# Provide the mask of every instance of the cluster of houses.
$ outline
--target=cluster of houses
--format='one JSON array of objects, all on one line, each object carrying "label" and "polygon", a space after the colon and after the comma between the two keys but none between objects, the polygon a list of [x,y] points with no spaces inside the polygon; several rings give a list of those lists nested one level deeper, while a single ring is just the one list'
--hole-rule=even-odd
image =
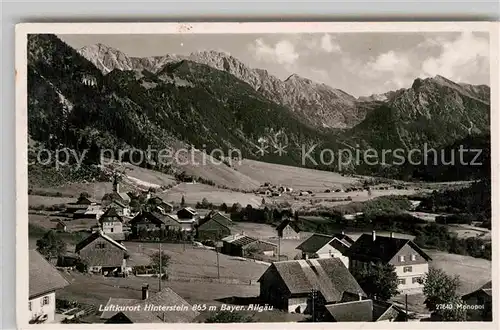
[{"label": "cluster of houses", "polygon": [[257,189],[258,194],[263,195],[269,197],[278,197],[285,193],[291,193],[293,192],[293,188],[279,185],[273,185],[269,183],[266,183]]},{"label": "cluster of houses", "polygon": [[[381,301],[374,297],[368,297],[351,273],[366,269],[376,262],[395,266],[398,282],[398,290],[402,293],[421,293],[423,287],[422,278],[428,272],[430,257],[411,240],[379,235],[374,231],[370,234],[362,234],[356,241],[343,232],[334,235],[312,234],[295,248],[300,251],[299,257],[294,260],[272,262],[258,280],[260,287],[259,300],[278,309],[294,313],[310,314],[316,321],[331,322],[378,322],[407,321],[408,317],[403,309],[389,302]],[[86,272],[108,275],[128,275],[131,269],[127,263],[130,256],[123,242],[126,238],[125,226],[130,228],[130,235],[137,237],[144,233],[162,230],[187,233],[201,241],[221,242],[220,252],[238,257],[250,257],[257,254],[274,257],[279,249],[279,245],[237,232],[231,219],[221,212],[212,211],[202,217],[194,208],[184,207],[174,213],[174,207],[158,197],[147,196],[146,202],[153,207],[133,214],[129,208],[130,196],[119,192],[119,183],[115,182],[113,192],[106,197],[106,203],[100,205],[83,196],[68,208],[76,218],[87,217],[97,220],[97,227],[91,234],[76,245],[75,251],[76,259],[84,262]],[[142,289],[140,299],[110,298],[100,318],[106,323],[182,323],[195,321],[199,314],[181,297],[168,287],[150,294],[149,288],[146,284]],[[42,255],[32,249],[29,254],[30,269],[29,298],[30,323],[49,323],[55,320],[55,292],[70,284]],[[485,305],[483,309],[470,311],[469,320],[491,320],[492,292],[490,282],[479,289],[463,297],[467,303]],[[299,239],[304,237],[300,222],[285,218],[276,228],[279,239]],[[131,308],[148,305],[180,306],[176,311],[162,311],[138,309]],[[131,307],[125,310],[117,311],[110,307],[119,305]]]},{"label": "cluster of houses", "polygon": [[[422,280],[424,274],[428,272],[430,257],[410,239],[395,238],[392,233],[388,236],[380,236],[374,231],[370,234],[363,234],[355,241],[343,232],[333,235],[313,234],[295,249],[301,251],[301,258],[306,260],[311,259],[338,258],[348,270],[357,270],[369,268],[371,264],[380,262],[386,264],[390,264],[395,267],[398,278],[398,290],[403,293],[421,293],[423,287]],[[277,228],[279,236],[285,239],[300,236],[300,229],[295,221],[286,219]]]}]

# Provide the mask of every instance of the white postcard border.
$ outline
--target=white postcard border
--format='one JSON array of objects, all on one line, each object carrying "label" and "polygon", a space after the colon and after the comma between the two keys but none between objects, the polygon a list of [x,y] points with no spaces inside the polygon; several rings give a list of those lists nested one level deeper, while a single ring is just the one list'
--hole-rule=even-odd
[{"label": "white postcard border", "polygon": [[28,250],[28,216],[27,125],[27,35],[36,33],[71,34],[219,34],[238,33],[252,34],[291,33],[305,33],[408,32],[454,32],[477,31],[490,32],[491,141],[492,216],[492,243],[498,239],[500,226],[494,221],[500,219],[500,213],[498,209],[500,205],[500,145],[499,68],[498,60],[499,38],[499,22],[341,22],[337,23],[321,22],[224,23],[130,23],[25,23],[16,25],[15,64],[16,107],[16,131],[15,135],[16,157],[15,161],[16,197],[16,304],[17,328],[22,329],[135,329],[228,329],[255,329],[255,327],[270,329],[337,329],[432,329],[436,328],[445,329],[499,329],[500,307],[498,302],[499,294],[498,279],[500,274],[498,269],[499,243],[494,244],[492,251],[492,274],[494,298],[493,322],[419,322],[397,323],[368,323],[364,322],[342,323],[286,323],[198,324],[143,324],[123,325],[101,324],[28,324],[28,310],[27,306],[29,273]]}]

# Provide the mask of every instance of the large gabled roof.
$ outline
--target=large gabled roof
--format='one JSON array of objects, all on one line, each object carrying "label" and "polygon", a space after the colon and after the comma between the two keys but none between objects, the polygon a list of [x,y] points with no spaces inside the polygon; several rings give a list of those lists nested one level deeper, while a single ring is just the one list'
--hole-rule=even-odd
[{"label": "large gabled roof", "polygon": [[462,299],[467,299],[472,296],[477,294],[478,293],[483,293],[487,295],[492,296],[492,281],[490,281],[486,283],[478,289],[463,296],[462,295]]},{"label": "large gabled roof", "polygon": [[405,245],[409,245],[427,261],[432,259],[419,247],[415,243],[408,239],[403,239],[384,236],[376,236],[374,241],[372,234],[362,234],[354,243],[347,252],[347,256],[354,258],[361,258],[378,262],[389,262]]},{"label": "large gabled roof", "polygon": [[123,245],[119,243],[101,231],[96,231],[98,232],[93,233],[89,236],[80,242],[76,245],[75,252],[77,253],[89,244],[96,240],[97,238],[101,237],[103,238],[113,245],[120,249],[124,251],[127,251],[126,247]]},{"label": "large gabled roof", "polygon": [[328,235],[319,234],[315,233],[306,240],[295,248],[304,252],[313,253],[317,252],[318,250],[333,240],[333,237]]},{"label": "large gabled roof", "polygon": [[115,323],[115,320],[119,320],[119,323],[129,323],[127,322],[123,322],[124,318],[134,324],[137,323],[163,323],[158,316],[153,313],[148,311],[138,310],[125,310],[127,311],[118,312],[108,319],[105,323]]},{"label": "large gabled roof", "polygon": [[143,220],[147,220],[154,224],[161,225],[165,224],[165,216],[157,212],[153,212],[143,211],[138,214],[131,220],[129,222],[130,226]]},{"label": "large gabled roof", "polygon": [[45,259],[40,253],[35,250],[29,250],[29,297],[32,298],[67,286],[69,283],[59,272],[56,268]]},{"label": "large gabled roof", "polygon": [[105,222],[123,222],[123,221],[122,217],[118,215],[117,211],[113,207],[109,207],[105,212],[100,218],[99,221],[101,224]]},{"label": "large gabled roof", "polygon": [[373,312],[372,300],[366,300],[352,301],[326,305],[325,304],[325,308],[328,312],[333,318],[337,322],[373,322]]},{"label": "large gabled roof", "polygon": [[207,224],[207,223],[214,222],[220,225],[221,226],[226,228],[230,230],[230,228],[229,228],[232,224],[232,220],[231,220],[225,216],[218,212],[216,213],[207,215],[206,217],[199,221],[198,226],[197,224],[198,229],[203,229],[203,226]]},{"label": "large gabled roof", "polygon": [[285,229],[288,225],[296,232],[304,231],[299,221],[296,221],[288,218],[288,219],[283,220],[276,228],[277,231],[280,232]]},{"label": "large gabled roof", "polygon": [[[149,312],[150,315],[136,316],[138,318],[152,319],[154,317],[158,318],[160,321],[168,323],[189,323],[193,321],[193,319],[199,315],[198,311],[193,311],[192,306],[185,300],[170,288],[166,287],[160,291],[153,294],[146,300],[132,299],[110,298],[105,306],[113,305],[120,306],[135,306],[139,305],[143,306],[147,304],[157,306],[175,306],[188,308],[184,311],[168,311],[164,312],[158,311]],[[101,315],[101,319],[108,319],[114,316],[118,312],[108,311],[104,311]],[[138,320],[137,323],[144,323]],[[149,313],[147,312],[140,312],[143,313]]]},{"label": "large gabled roof", "polygon": [[345,292],[359,293],[365,295],[362,289],[349,271],[340,259],[336,258],[326,258],[322,259],[294,260],[274,262],[260,278],[259,282],[263,280],[268,272],[276,271],[291,294],[309,294],[313,289],[320,291],[327,302],[337,302],[341,300]]}]

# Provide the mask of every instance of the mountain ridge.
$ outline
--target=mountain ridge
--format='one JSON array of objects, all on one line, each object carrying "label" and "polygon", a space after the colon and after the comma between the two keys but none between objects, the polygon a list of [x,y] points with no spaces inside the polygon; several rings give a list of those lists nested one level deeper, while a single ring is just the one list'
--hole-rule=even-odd
[{"label": "mountain ridge", "polygon": [[168,55],[141,58],[129,57],[124,53],[116,49],[109,47],[86,46],[77,51],[89,60],[105,74],[115,69],[126,70],[141,70],[145,69],[152,72],[158,72],[162,66],[175,61],[187,60],[208,65],[216,69],[228,72],[251,85],[254,89],[273,101],[289,108],[300,118],[315,127],[324,128],[348,128],[361,121],[366,114],[368,108],[358,108],[356,102],[356,98],[346,92],[321,83],[317,83],[309,79],[293,74],[283,81],[263,69],[251,68],[236,58],[229,54],[217,51],[200,51],[194,52],[189,55]]},{"label": "mountain ridge", "polygon": [[[351,102],[366,114],[355,126],[339,131],[325,131],[302,118],[287,107],[271,100],[259,88],[231,73],[238,63],[227,58],[219,58],[227,70],[220,70],[212,66],[188,59],[177,59],[162,65],[160,70],[154,72],[138,68],[162,62],[165,58],[139,63],[136,70],[124,70],[117,68],[105,74],[91,61],[53,35],[33,35],[28,38],[28,117],[30,137],[55,149],[61,145],[79,150],[86,147],[95,158],[101,148],[161,148],[176,145],[206,148],[207,152],[216,149],[239,149],[246,158],[297,166],[306,166],[301,161],[301,146],[315,144],[319,146],[314,155],[317,159],[323,149],[339,150],[344,145],[358,146],[363,150],[405,149],[420,148],[424,142],[431,147],[440,148],[470,136],[481,135],[489,131],[489,87],[455,83],[443,77],[416,78],[411,87],[385,93],[385,100],[370,99],[362,100],[347,96],[341,90],[333,90],[296,75],[290,78],[283,92],[294,94],[294,88],[311,95],[318,93],[332,94],[331,99],[340,98],[342,103]],[[270,152],[260,159],[257,148],[262,141],[275,145],[281,142],[286,142],[288,155],[280,156]],[[365,173],[378,173],[380,169],[373,167],[360,168],[357,164],[350,164],[349,171],[357,171],[358,167]],[[323,164],[319,169],[340,170],[333,164]],[[109,64],[115,65],[112,60],[121,58],[121,54],[112,54]],[[267,75],[265,70],[257,69],[252,73]],[[116,62],[126,68],[126,61]],[[268,84],[272,79],[262,80]],[[240,70],[249,70],[245,65]],[[286,141],[277,141],[284,136]]]}]

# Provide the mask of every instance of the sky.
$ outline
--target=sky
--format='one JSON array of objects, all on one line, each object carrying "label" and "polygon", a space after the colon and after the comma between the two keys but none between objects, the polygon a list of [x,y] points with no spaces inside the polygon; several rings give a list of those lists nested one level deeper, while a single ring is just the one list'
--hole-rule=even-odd
[{"label": "sky", "polygon": [[489,39],[487,33],[473,32],[450,32],[428,33],[411,32],[413,33],[358,33],[290,34],[219,34],[107,35],[103,34],[81,35],[59,35],[57,36],[74,48],[100,43],[120,50],[129,56],[137,57],[158,56],[169,54],[178,54],[187,55],[195,51],[213,50],[227,52],[250,67],[265,69],[282,80],[294,73],[317,82],[326,84],[344,91],[355,96],[366,96],[409,87],[415,79],[440,75],[457,82],[489,85]]}]

